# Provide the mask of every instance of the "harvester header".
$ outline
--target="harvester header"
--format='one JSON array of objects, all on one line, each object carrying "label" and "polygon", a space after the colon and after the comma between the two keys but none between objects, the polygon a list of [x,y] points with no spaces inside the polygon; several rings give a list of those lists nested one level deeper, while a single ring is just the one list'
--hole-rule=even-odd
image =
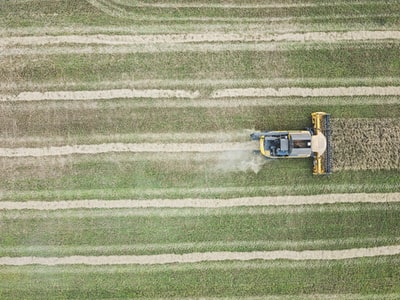
[{"label": "harvester header", "polygon": [[249,136],[254,140],[259,140],[259,151],[264,157],[273,159],[278,158],[296,158],[313,157],[313,175],[331,174],[332,170],[331,160],[332,158],[331,152],[330,129],[330,114],[323,112],[313,112],[311,116],[313,127],[298,131],[276,131],[254,132]]},{"label": "harvester header", "polygon": [[314,112],[311,114],[312,118],[313,127],[312,144],[313,148],[314,158],[313,174],[317,175],[322,174],[331,174],[332,170],[331,160],[332,162],[331,145],[330,116],[330,115],[324,112]]}]

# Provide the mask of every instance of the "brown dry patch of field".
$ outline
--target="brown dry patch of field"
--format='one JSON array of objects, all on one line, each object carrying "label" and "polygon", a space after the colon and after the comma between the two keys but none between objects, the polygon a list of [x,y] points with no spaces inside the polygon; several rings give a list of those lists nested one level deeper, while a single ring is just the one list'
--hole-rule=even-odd
[{"label": "brown dry patch of field", "polygon": [[351,169],[355,170],[378,169],[400,169],[400,154],[399,150],[400,138],[400,119],[371,119],[360,118],[356,119],[332,119],[333,164],[335,170]]}]

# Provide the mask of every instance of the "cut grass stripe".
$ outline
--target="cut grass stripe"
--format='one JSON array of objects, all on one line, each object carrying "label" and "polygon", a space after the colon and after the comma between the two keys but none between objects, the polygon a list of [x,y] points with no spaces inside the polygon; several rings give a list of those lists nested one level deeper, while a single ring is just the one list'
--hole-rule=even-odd
[{"label": "cut grass stripe", "polygon": [[81,256],[59,257],[0,257],[0,265],[16,266],[33,265],[46,265],[48,266],[81,264],[86,265],[123,265],[134,264],[145,265],[162,264],[185,263],[193,263],[219,261],[226,261],[271,260],[277,260],[281,259],[288,260],[341,260],[366,257],[387,256],[396,255],[400,254],[400,245],[394,245],[392,246],[387,246],[368,248],[360,248],[341,250],[317,250],[295,251],[264,251],[242,252],[208,252],[202,253],[170,254],[130,256],[126,255],[122,256]]},{"label": "cut grass stripe", "polygon": [[[28,46],[7,48],[7,47],[0,48],[0,56],[13,56],[22,55],[27,56],[50,55],[57,55],[66,54],[70,55],[75,54],[120,54],[143,53],[177,52],[212,52],[235,51],[278,51],[292,50],[296,48],[296,45],[269,43],[239,43],[228,43],[218,44],[214,43],[200,44],[185,44],[161,44],[139,45],[99,46],[85,45],[80,47],[76,46],[52,46],[48,47],[38,46]],[[324,46],[325,45],[320,45],[313,48],[332,48],[331,44]]]},{"label": "cut grass stripe", "polygon": [[33,210],[57,210],[72,209],[115,208],[214,208],[235,207],[248,206],[246,207],[264,206],[301,205],[328,204],[337,203],[377,203],[400,202],[400,194],[396,193],[354,194],[331,194],[307,196],[289,196],[267,197],[252,197],[234,198],[221,200],[215,199],[184,199],[136,200],[115,200],[111,201],[101,200],[85,200],[63,201],[55,201],[51,202],[43,201],[12,202],[8,201],[0,201],[0,210],[22,210],[26,209]]},{"label": "cut grass stripe", "polygon": [[72,91],[75,90],[90,90],[113,89],[175,89],[184,87],[191,89],[204,89],[208,90],[217,88],[238,87],[242,88],[257,87],[333,87],[340,86],[344,87],[353,86],[400,86],[400,77],[380,76],[382,77],[355,77],[333,78],[314,78],[310,77],[296,78],[279,78],[263,79],[259,78],[245,79],[203,79],[199,78],[195,80],[191,79],[155,79],[133,80],[116,80],[114,81],[106,80],[94,82],[68,81],[68,82],[49,81],[40,83],[24,82],[0,82],[0,89],[5,90],[38,91],[50,91],[63,89]]},{"label": "cut grass stripe", "polygon": [[390,264],[396,268],[400,262],[400,258],[397,254],[393,256],[387,256],[367,258],[343,260],[296,260],[275,260],[263,261],[259,260],[253,261],[224,261],[206,262],[190,264],[147,265],[137,265],[133,269],[131,265],[118,265],[111,267],[106,265],[100,266],[71,265],[63,266],[52,266],[52,267],[36,265],[24,266],[3,266],[0,270],[0,275],[5,275],[9,273],[29,274],[33,273],[38,274],[45,274],[51,276],[58,274],[66,275],[89,274],[97,275],[102,274],[108,275],[111,274],[133,274],[137,276],[139,274],[152,274],[165,271],[175,272],[196,271],[222,271],[243,270],[254,271],[264,269],[269,269],[273,271],[281,271],[285,270],[292,271],[298,269],[305,271],[321,268],[329,268],[338,265],[343,268],[356,267],[368,264],[379,265]]},{"label": "cut grass stripe", "polygon": [[[292,87],[270,88],[244,88],[222,89],[215,90],[210,94],[211,98],[226,98],[249,97],[343,97],[366,96],[400,96],[400,86],[352,86],[350,87],[330,87],[312,88]],[[112,89],[110,90],[72,91],[27,92],[22,92],[17,95],[0,95],[0,101],[37,101],[52,100],[56,101],[63,100],[98,100],[113,99],[136,98],[183,98],[194,99],[200,97],[200,91],[174,90],[163,90],[153,89],[149,90],[127,89]],[[251,105],[258,105],[261,103],[257,102]]]},{"label": "cut grass stripe", "polygon": [[35,157],[52,156],[79,154],[96,154],[114,152],[128,152],[143,153],[141,152],[156,153],[169,152],[169,153],[192,152],[223,152],[230,151],[253,150],[255,145],[254,142],[248,142],[236,143],[232,142],[230,143],[205,143],[201,144],[197,143],[169,143],[165,144],[155,143],[144,143],[138,144],[131,143],[127,144],[119,143],[115,143],[95,145],[81,145],[37,148],[0,148],[0,157],[20,157],[31,156]]},{"label": "cut grass stripe", "polygon": [[400,31],[348,31],[346,32],[318,32],[296,33],[270,34],[262,32],[228,33],[222,33],[212,32],[200,34],[180,34],[148,35],[68,35],[58,36],[6,37],[0,38],[0,46],[6,47],[17,45],[37,45],[72,44],[87,44],[120,45],[178,43],[220,42],[289,42],[327,42],[329,43],[341,41],[389,40],[400,40]]},{"label": "cut grass stripe", "polygon": [[[226,98],[212,99],[206,98],[195,101],[188,101],[185,99],[176,100],[176,99],[165,100],[157,99],[143,99],[127,102],[119,101],[123,98],[117,99],[113,102],[107,102],[108,108],[119,108],[123,106],[127,108],[206,108],[228,108],[255,107],[271,106],[270,107],[303,105],[343,106],[366,105],[394,105],[399,104],[398,96],[375,96],[366,95],[362,96],[324,97],[325,96],[305,97],[290,96],[280,97],[278,101],[274,96],[257,96],[257,98],[249,98],[238,96],[230,96],[233,98]],[[85,109],[89,109],[96,104],[102,104],[97,100],[85,99],[87,105],[81,101],[66,101],[62,103],[58,103],[58,108],[74,109],[78,107]],[[22,112],[29,109],[25,107],[21,107]],[[8,95],[8,99],[12,98]]]},{"label": "cut grass stripe", "polygon": [[[282,215],[307,213],[311,214],[346,213],[356,214],[365,213],[398,213],[400,209],[397,202],[393,202],[385,203],[382,202],[378,203],[334,203],[306,205],[282,205],[278,206],[240,207],[206,208],[133,208],[107,209],[109,208],[87,209],[51,210],[2,210],[3,218],[17,222],[32,222],[32,220],[45,220],[50,223],[57,221],[64,220],[64,222],[70,222],[70,220],[78,219],[83,223],[89,219],[120,218],[211,218],[215,217],[222,218],[234,218],[238,217],[247,218],[251,218]],[[221,220],[218,226],[222,224]],[[267,226],[263,223],[262,226]],[[160,230],[155,228],[154,230]]]},{"label": "cut grass stripe", "polygon": [[113,90],[81,91],[65,91],[43,92],[24,92],[20,93],[16,96],[5,96],[0,98],[4,101],[32,101],[55,100],[84,100],[126,98],[187,98],[191,99],[199,97],[199,91],[171,90],[166,90],[154,89],[148,90],[126,89],[115,89]]},{"label": "cut grass stripe", "polygon": [[139,143],[143,143],[152,140],[156,140],[162,143],[202,143],[200,142],[211,143],[220,141],[229,142],[247,142],[249,139],[249,135],[253,130],[238,130],[236,131],[204,132],[173,132],[155,133],[151,132],[143,133],[125,133],[109,135],[93,134],[81,137],[45,136],[36,136],[32,135],[24,137],[0,137],[1,144],[4,146],[8,144],[12,147],[23,147],[29,145],[31,147],[50,146],[55,146],[79,144],[90,144],[113,143],[121,142],[126,143],[134,142]]},{"label": "cut grass stripe", "polygon": [[291,96],[300,97],[341,97],[364,96],[396,96],[400,95],[400,86],[376,87],[353,87],[341,87],[319,88],[294,88],[296,87],[289,88],[258,88],[236,89],[223,89],[214,91],[211,95],[211,98],[220,98],[243,97],[287,97]]},{"label": "cut grass stripe", "polygon": [[[304,50],[304,42],[262,42],[214,42],[184,43],[158,43],[117,45],[99,44],[90,43],[81,45],[77,44],[56,44],[44,47],[43,45],[24,45],[20,46],[16,45],[0,47],[0,56],[12,57],[13,56],[32,56],[55,55],[112,54],[156,53],[189,52],[199,52],[211,53],[231,51],[253,51],[286,52]],[[346,46],[347,41],[339,41],[337,42],[307,42],[307,48],[315,50],[339,50]],[[362,40],[360,41],[353,41],[352,46],[365,49],[375,49],[380,50],[389,41],[381,40]]]}]

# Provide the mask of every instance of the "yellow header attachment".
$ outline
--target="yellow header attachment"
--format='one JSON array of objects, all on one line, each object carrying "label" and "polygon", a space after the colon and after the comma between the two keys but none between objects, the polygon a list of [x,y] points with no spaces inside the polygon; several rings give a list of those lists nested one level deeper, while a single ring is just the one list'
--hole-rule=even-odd
[{"label": "yellow header attachment", "polygon": [[313,112],[311,115],[314,128],[314,134],[312,137],[312,150],[314,153],[314,160],[313,173],[314,175],[329,174],[331,173],[331,157],[330,134],[330,115],[324,112]]}]

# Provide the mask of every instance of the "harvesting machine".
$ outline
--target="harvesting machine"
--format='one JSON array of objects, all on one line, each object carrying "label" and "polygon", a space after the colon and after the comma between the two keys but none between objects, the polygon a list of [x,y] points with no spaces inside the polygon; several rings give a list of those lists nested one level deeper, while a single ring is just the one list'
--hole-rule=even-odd
[{"label": "harvesting machine", "polygon": [[313,175],[331,174],[332,170],[331,159],[330,124],[330,114],[323,112],[313,112],[311,116],[313,127],[298,131],[275,131],[255,132],[250,135],[251,139],[255,140],[259,140],[259,151],[264,157],[273,159],[278,158],[298,158],[313,157]]}]

